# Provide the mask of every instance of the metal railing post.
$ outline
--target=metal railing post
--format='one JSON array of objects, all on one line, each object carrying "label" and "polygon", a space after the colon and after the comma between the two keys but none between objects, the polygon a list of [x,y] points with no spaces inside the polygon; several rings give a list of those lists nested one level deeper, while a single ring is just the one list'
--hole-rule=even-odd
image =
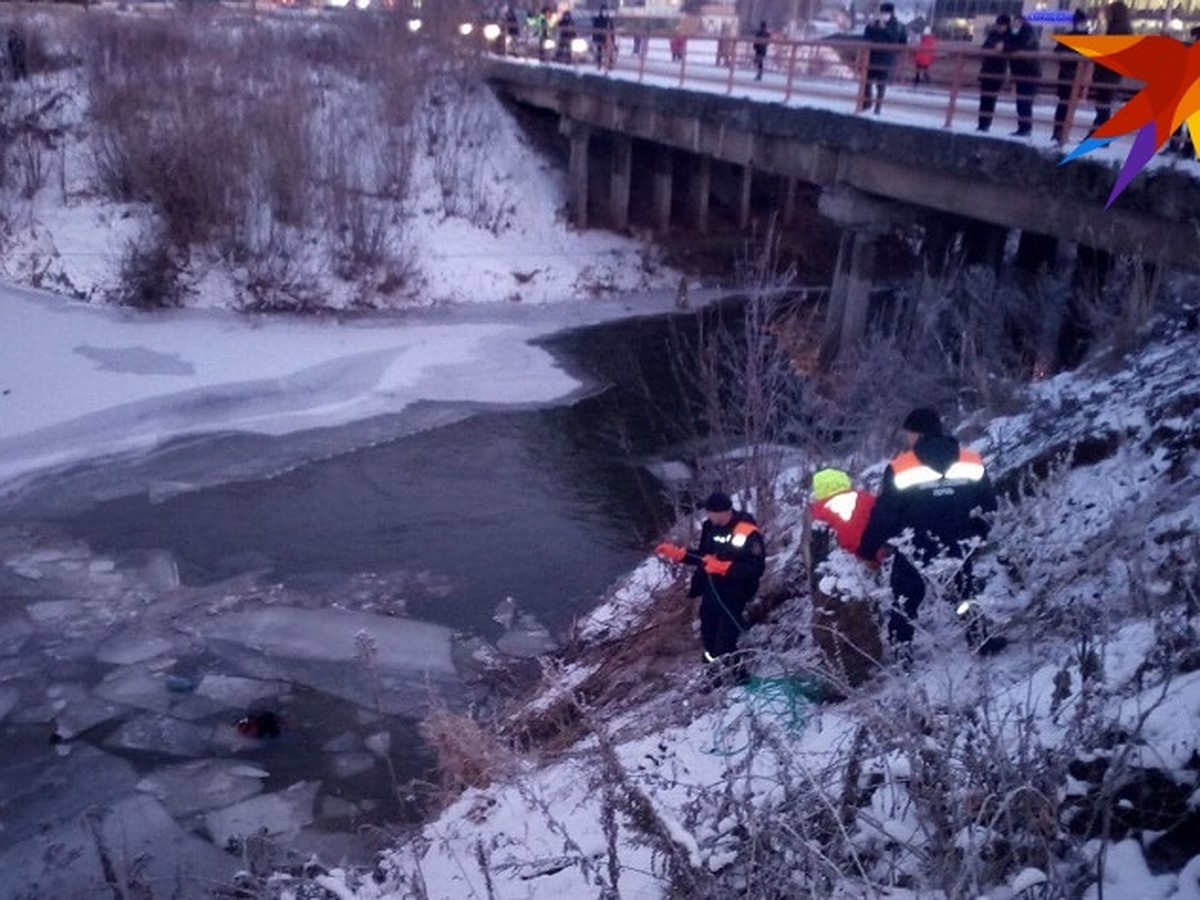
[{"label": "metal railing post", "polygon": [[1061,134],[1064,143],[1070,139],[1076,112],[1079,104],[1084,97],[1086,86],[1091,83],[1092,73],[1092,64],[1089,60],[1081,59],[1076,69],[1069,96]]},{"label": "metal railing post", "polygon": [[965,64],[965,53],[959,52],[956,57],[951,84],[946,115],[944,123],[944,128],[951,128],[956,107],[958,94],[962,83],[962,76]]},{"label": "metal railing post", "polygon": [[784,102],[789,101],[792,94],[794,83],[798,46],[798,42],[792,41],[790,50],[787,78]]},{"label": "metal railing post", "polygon": [[728,69],[726,94],[731,94],[734,82],[735,64],[739,39],[733,36],[733,53],[728,56],[726,63]]}]

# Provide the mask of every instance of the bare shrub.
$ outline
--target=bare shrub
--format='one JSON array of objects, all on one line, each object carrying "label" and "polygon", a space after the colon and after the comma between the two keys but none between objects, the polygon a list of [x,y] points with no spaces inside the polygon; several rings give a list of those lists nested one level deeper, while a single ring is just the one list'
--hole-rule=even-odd
[{"label": "bare shrub", "polygon": [[[298,29],[277,27],[200,29],[188,20],[118,20],[101,16],[87,40],[92,105],[95,121],[94,166],[100,184],[114,200],[148,203],[163,223],[167,240],[179,250],[204,245],[243,273],[246,308],[302,310],[320,306],[316,283],[323,270],[364,283],[364,291],[393,292],[407,282],[412,266],[404,247],[402,205],[408,192],[414,147],[407,117],[422,90],[420,66],[397,88],[385,79],[404,70],[396,47],[386,48],[377,28],[351,24]],[[303,245],[294,232],[317,228],[324,237],[319,247]],[[336,87],[337,106],[327,100]]]},{"label": "bare shrub", "polygon": [[126,246],[120,269],[120,285],[112,295],[116,302],[122,305],[144,310],[171,308],[181,306],[187,293],[182,280],[182,268],[176,258],[176,252],[162,227],[152,227],[140,242],[130,241]]},{"label": "bare shrub", "polygon": [[269,220],[244,235],[245,243],[239,244],[237,258],[242,259],[244,296],[240,305],[245,311],[306,313],[321,309],[325,303],[316,278],[320,267],[313,250],[305,245],[303,237],[295,230],[276,224]]},{"label": "bare shrub", "polygon": [[488,121],[480,94],[482,86],[476,79],[453,72],[445,72],[431,84],[421,111],[421,120],[426,149],[446,214],[463,218],[475,225],[497,231],[502,227],[505,212],[510,204],[503,192],[495,194],[489,188],[490,165]]},{"label": "bare shrub", "polygon": [[437,772],[443,800],[451,800],[470,787],[485,788],[495,780],[516,772],[516,758],[511,749],[491,731],[484,728],[471,716],[453,713],[441,702],[435,701],[420,726],[422,737],[435,754],[437,762]]}]

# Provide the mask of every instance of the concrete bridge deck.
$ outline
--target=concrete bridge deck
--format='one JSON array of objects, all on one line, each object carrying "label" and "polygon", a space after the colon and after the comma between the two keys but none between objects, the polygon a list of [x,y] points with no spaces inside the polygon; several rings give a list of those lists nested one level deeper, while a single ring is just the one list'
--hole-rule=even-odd
[{"label": "concrete bridge deck", "polygon": [[[814,185],[823,191],[822,209],[842,227],[875,230],[932,212],[1061,239],[1111,253],[1130,253],[1151,261],[1193,269],[1200,268],[1200,181],[1185,169],[1162,166],[1143,172],[1107,211],[1104,206],[1116,177],[1116,163],[1083,159],[1060,167],[1061,153],[1051,148],[936,127],[923,126],[806,105],[802,94],[782,103],[636,81],[614,72],[496,60],[488,73],[497,90],[515,101],[557,115],[571,143],[572,197],[577,224],[585,225],[596,198],[587,194],[598,167],[606,172],[607,223],[619,228],[627,225],[630,166],[647,165],[655,170],[656,226],[671,226],[671,197],[678,161],[664,160],[663,153],[686,156],[689,194],[707,194],[711,187],[711,162],[727,163],[741,168],[743,203],[748,206],[754,179],[766,176]],[[706,196],[693,202],[694,220],[674,224],[703,230],[707,207]],[[590,146],[597,134],[605,136],[599,155]]]}]

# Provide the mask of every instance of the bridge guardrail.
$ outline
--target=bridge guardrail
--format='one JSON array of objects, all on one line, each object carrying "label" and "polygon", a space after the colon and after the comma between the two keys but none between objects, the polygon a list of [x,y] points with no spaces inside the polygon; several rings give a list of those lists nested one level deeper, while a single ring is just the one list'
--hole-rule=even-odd
[{"label": "bridge guardrail", "polygon": [[[872,52],[894,54],[894,62],[887,69],[886,89],[879,118],[913,124],[940,122],[943,128],[979,126],[980,101],[991,94],[996,100],[993,129],[997,133],[1019,124],[1014,102],[1019,91],[1028,96],[1032,108],[1028,123],[1036,138],[1058,134],[1064,144],[1083,139],[1093,126],[1082,112],[1102,105],[1103,97],[1092,82],[1095,65],[1075,52],[1002,53],[963,43],[942,42],[936,49],[925,81],[915,80],[917,55],[928,57],[930,49],[916,45],[886,45],[848,38],[810,40],[768,39],[760,77],[755,58],[756,37],[619,29],[596,41],[593,29],[578,27],[572,36],[587,49],[561,54],[554,36],[524,47],[510,45],[506,35],[489,44],[488,50],[520,60],[592,69],[612,77],[732,94],[736,90],[787,103],[808,100],[856,114],[871,114],[873,106],[867,103],[868,72],[884,67],[870,64]],[[1013,75],[1008,68],[1013,60],[1039,63],[1041,75]],[[1110,104],[1114,107],[1142,86],[1124,78]],[[988,58],[1003,63],[1004,73],[981,77],[981,64]],[[1060,66],[1065,63],[1072,77],[1059,79]]]}]

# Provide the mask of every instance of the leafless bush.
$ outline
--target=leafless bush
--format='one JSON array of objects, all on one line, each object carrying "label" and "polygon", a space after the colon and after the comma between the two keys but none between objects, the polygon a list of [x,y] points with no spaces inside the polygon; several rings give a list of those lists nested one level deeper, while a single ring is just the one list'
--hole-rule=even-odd
[{"label": "leafless bush", "polygon": [[[402,206],[407,197],[414,152],[408,118],[423,88],[421,67],[406,67],[407,57],[385,42],[380,29],[349,18],[341,25],[245,28],[226,22],[219,28],[199,28],[192,19],[125,20],[99,16],[87,39],[91,100],[96,127],[93,138],[95,171],[102,187],[117,201],[148,203],[163,223],[168,241],[182,252],[203,245],[245,273],[246,306],[257,309],[304,309],[315,304],[316,280],[323,268],[382,292],[393,291],[407,281],[411,265],[405,248]],[[320,247],[300,246],[295,232],[317,230],[325,237]],[[332,258],[322,265],[313,257],[319,252]]]},{"label": "leafless bush", "polygon": [[469,787],[487,787],[495,780],[514,773],[516,769],[516,757],[512,750],[492,731],[483,727],[471,716],[452,712],[442,703],[434,701],[420,726],[422,736],[435,755],[437,762],[437,772],[443,800],[451,800]]},{"label": "leafless bush", "polygon": [[239,253],[242,263],[245,297],[241,304],[243,310],[258,312],[310,312],[323,308],[324,302],[316,277],[320,264],[313,251],[295,229],[279,226],[268,220],[246,236],[248,243],[239,245]]},{"label": "leafless bush", "polygon": [[181,306],[187,292],[182,280],[182,268],[176,258],[176,251],[161,227],[151,227],[141,239],[127,243],[121,265],[119,286],[112,296],[118,304],[144,310],[171,308]]},{"label": "leafless bush", "polygon": [[457,73],[446,73],[431,85],[421,113],[426,149],[432,165],[432,174],[439,188],[446,215],[460,217],[478,226],[497,230],[501,227],[508,201],[504,195],[494,196],[488,185],[490,156],[488,149],[490,136],[487,132],[487,118],[481,105],[479,82]]}]

